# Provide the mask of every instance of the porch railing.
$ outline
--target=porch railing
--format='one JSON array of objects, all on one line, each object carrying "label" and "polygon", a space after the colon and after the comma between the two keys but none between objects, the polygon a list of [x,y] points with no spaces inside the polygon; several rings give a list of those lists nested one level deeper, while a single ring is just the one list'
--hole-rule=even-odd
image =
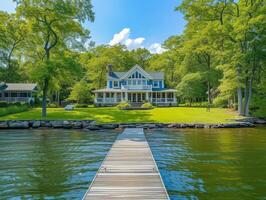
[{"label": "porch railing", "polygon": [[124,89],[129,89],[129,90],[131,89],[134,90],[132,89],[137,90],[151,90],[152,88],[152,86],[150,85],[122,85],[121,88]]},{"label": "porch railing", "polygon": [[27,102],[32,98],[30,97],[0,97],[0,101],[15,102]]},{"label": "porch railing", "polygon": [[114,99],[116,98],[97,98],[96,101],[98,103],[114,103],[119,102]]}]

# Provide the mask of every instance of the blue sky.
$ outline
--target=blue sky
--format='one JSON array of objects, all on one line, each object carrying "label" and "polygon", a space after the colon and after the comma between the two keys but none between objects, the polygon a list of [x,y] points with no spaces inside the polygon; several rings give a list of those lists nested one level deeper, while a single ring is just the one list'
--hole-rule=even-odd
[{"label": "blue sky", "polygon": [[[115,38],[119,38],[118,42],[126,44],[131,44],[131,48],[142,47],[150,47],[153,45],[161,43],[170,36],[182,33],[185,23],[181,13],[174,11],[175,7],[180,4],[181,0],[92,0],[95,14],[95,23],[86,23],[85,26],[91,30],[92,40],[96,42],[96,44],[108,44],[113,38],[114,34],[121,33]],[[15,4],[10,0],[1,0],[0,9],[10,12],[14,11]],[[116,39],[113,43],[116,43]]]}]

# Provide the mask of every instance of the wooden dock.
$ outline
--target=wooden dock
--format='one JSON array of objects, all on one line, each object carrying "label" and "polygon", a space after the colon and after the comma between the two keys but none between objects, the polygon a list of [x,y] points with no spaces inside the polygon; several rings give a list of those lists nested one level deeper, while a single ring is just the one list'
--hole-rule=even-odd
[{"label": "wooden dock", "polygon": [[164,200],[169,199],[168,195],[149,146],[146,139],[142,128],[126,128],[123,133],[119,135],[104,160],[89,188],[82,200],[98,200],[127,199],[125,200],[134,199],[139,199],[143,200],[148,199],[159,199]]}]

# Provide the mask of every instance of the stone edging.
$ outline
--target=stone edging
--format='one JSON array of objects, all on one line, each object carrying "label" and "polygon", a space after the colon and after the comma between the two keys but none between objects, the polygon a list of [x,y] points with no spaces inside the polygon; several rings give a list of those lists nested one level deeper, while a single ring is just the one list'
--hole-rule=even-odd
[{"label": "stone edging", "polygon": [[92,120],[8,120],[6,121],[0,121],[0,129],[13,129],[46,128],[55,128],[74,129],[78,129],[97,130],[106,129],[129,128],[143,128],[147,129],[164,128],[238,128],[255,127],[254,123],[248,122],[237,122],[226,124],[214,124],[192,123],[120,123],[98,124]]}]

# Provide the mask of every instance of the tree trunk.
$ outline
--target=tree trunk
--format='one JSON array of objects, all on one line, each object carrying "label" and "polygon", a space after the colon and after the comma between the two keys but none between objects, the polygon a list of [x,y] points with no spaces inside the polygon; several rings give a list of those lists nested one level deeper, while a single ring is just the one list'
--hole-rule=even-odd
[{"label": "tree trunk", "polygon": [[238,111],[239,115],[243,115],[243,101],[242,92],[242,88],[240,87],[237,88],[238,102]]},{"label": "tree trunk", "polygon": [[42,117],[46,117],[47,113],[47,108],[46,110],[47,106],[46,103],[47,99],[48,87],[48,80],[46,77],[44,80],[43,92],[42,107]]},{"label": "tree trunk", "polygon": [[57,96],[58,106],[60,106],[60,90],[57,92]]},{"label": "tree trunk", "polygon": [[247,96],[245,97],[245,101],[244,114],[245,116],[249,116],[249,106],[251,98],[252,92],[252,86],[253,78],[250,78],[247,85],[248,89],[247,87]]},{"label": "tree trunk", "polygon": [[207,82],[208,90],[208,104],[209,104],[213,103],[211,101],[211,94],[210,81]]},{"label": "tree trunk", "polygon": [[249,94],[248,89],[248,78],[246,78],[245,81],[244,97],[244,106],[243,111],[242,111],[244,116],[246,116],[246,108],[248,101],[248,92]]}]

